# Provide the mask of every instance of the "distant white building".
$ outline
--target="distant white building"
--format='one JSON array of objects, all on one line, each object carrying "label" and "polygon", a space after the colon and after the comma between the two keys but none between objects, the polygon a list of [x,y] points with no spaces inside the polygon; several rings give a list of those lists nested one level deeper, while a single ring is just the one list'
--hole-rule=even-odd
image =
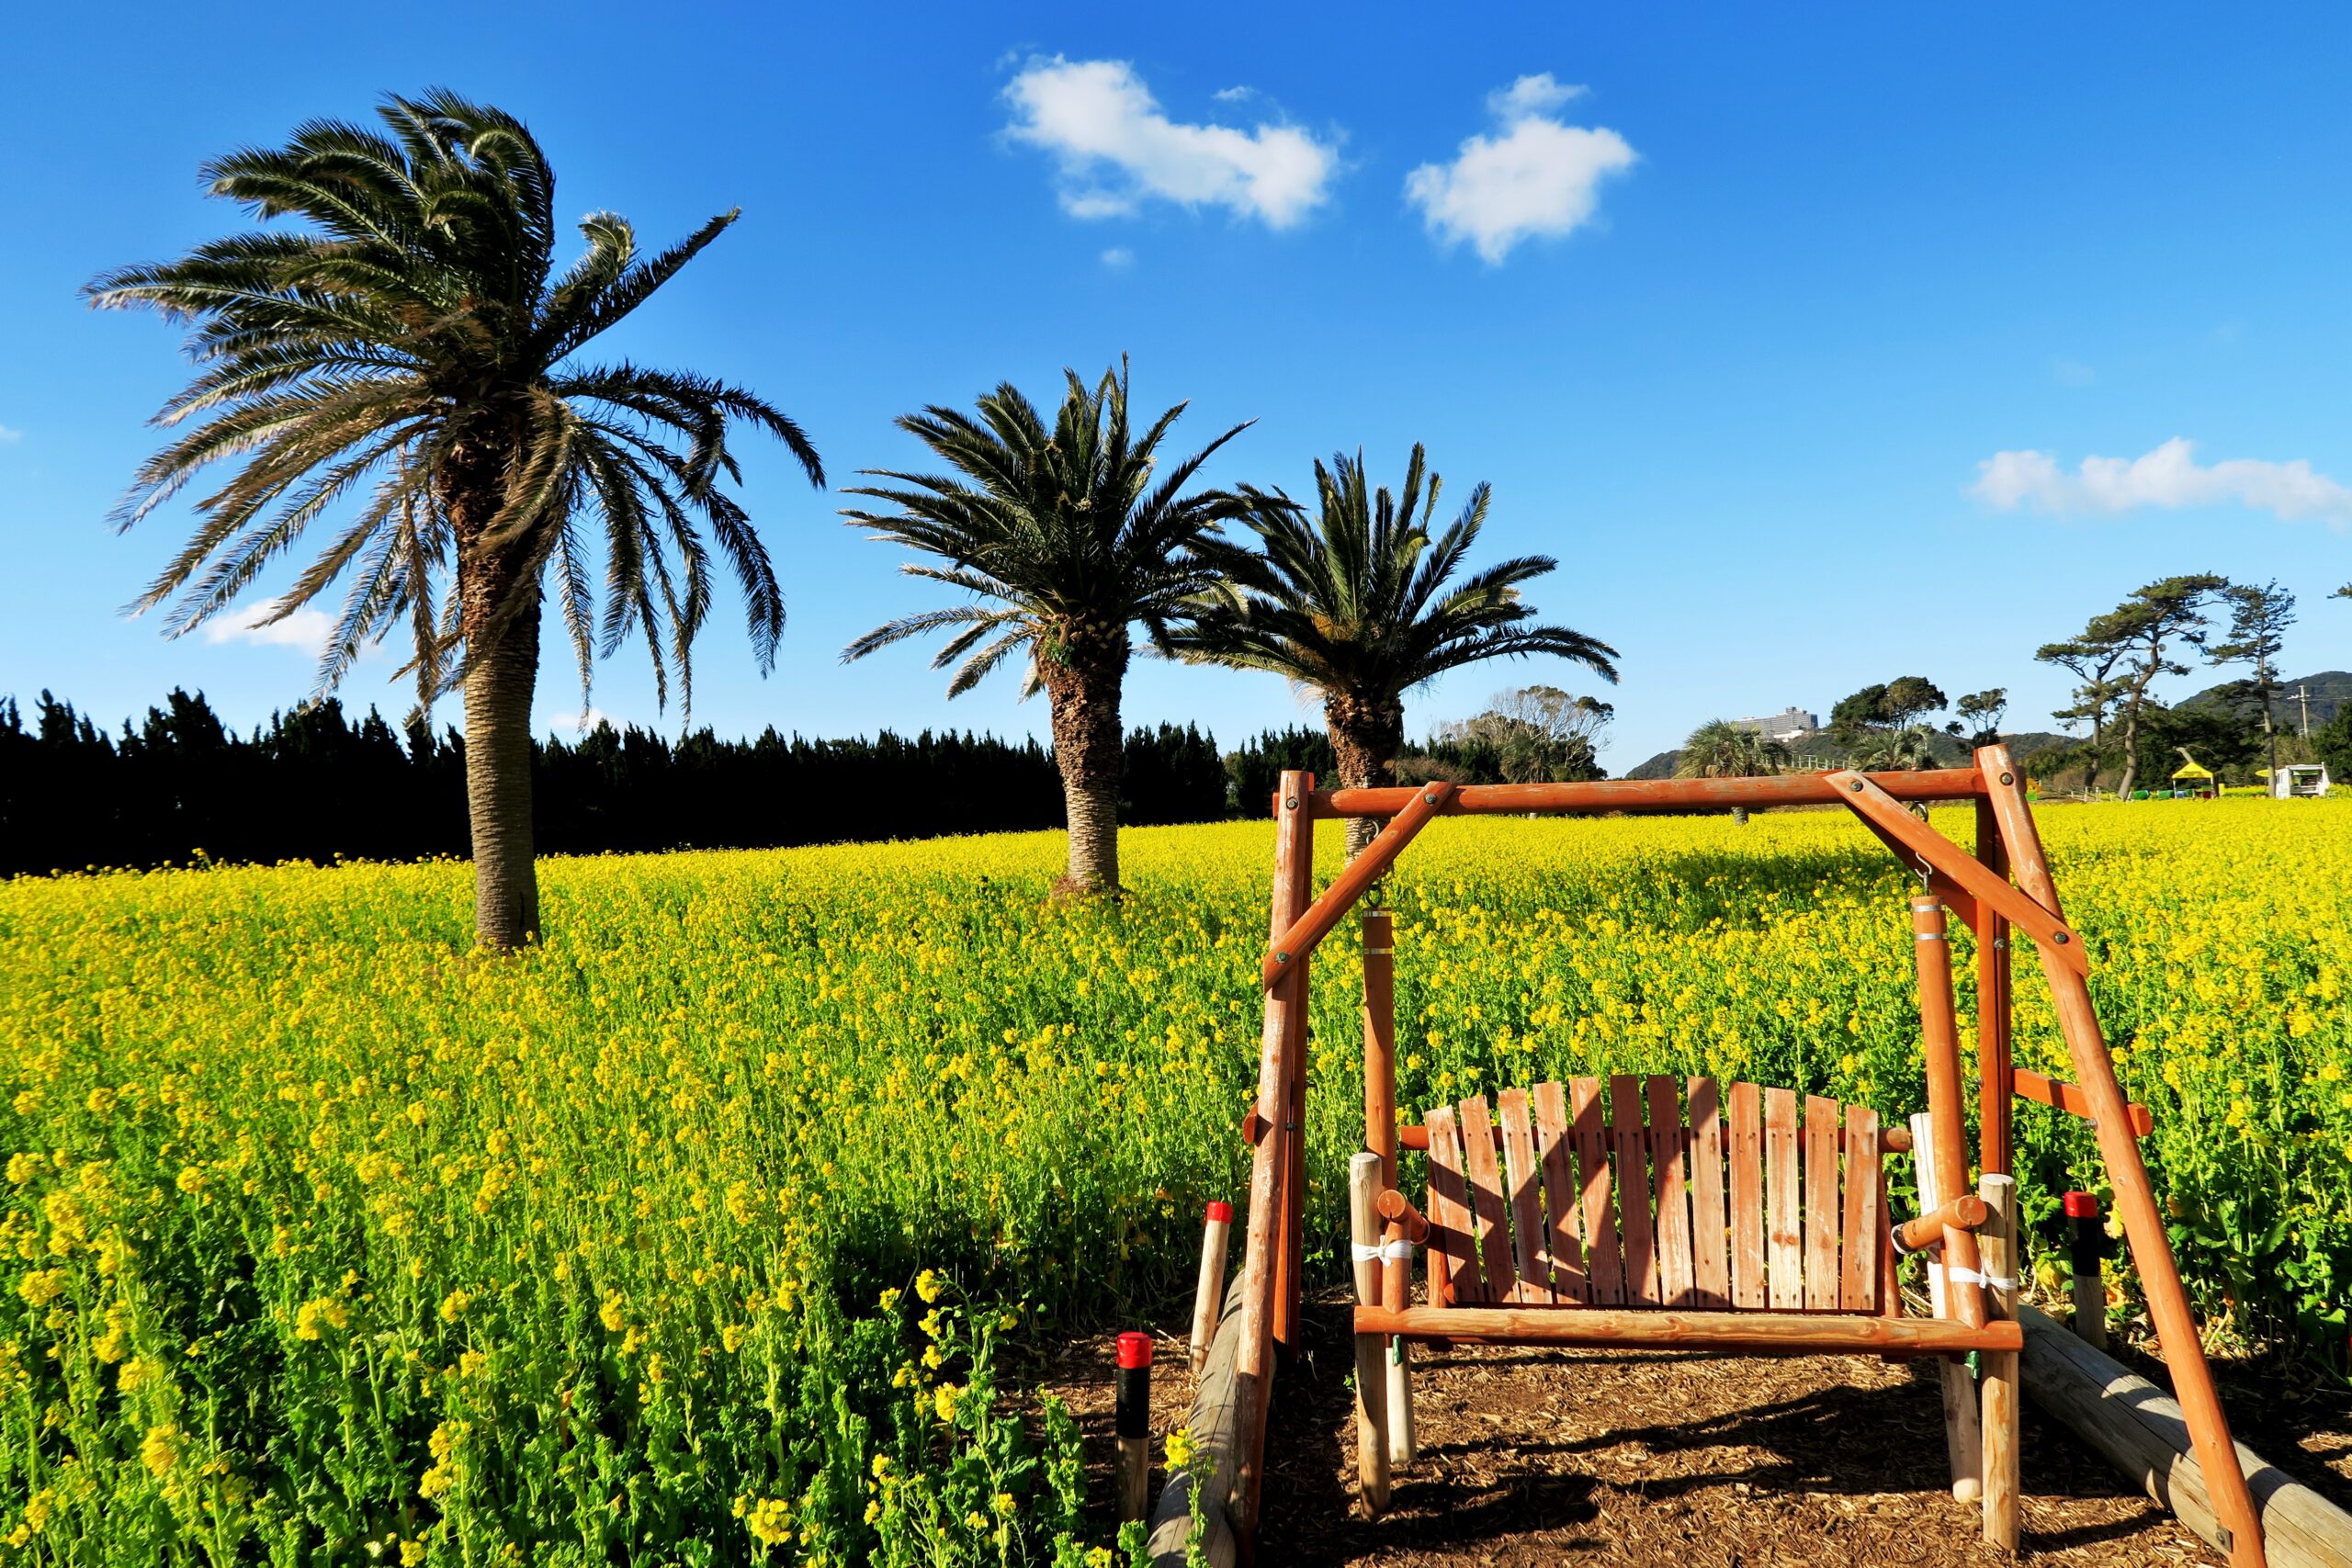
[{"label": "distant white building", "polygon": [[1792,706],[1778,714],[1765,717],[1743,717],[1731,721],[1735,727],[1757,732],[1772,740],[1785,742],[1798,736],[1819,729],[1820,724],[1816,714]]}]

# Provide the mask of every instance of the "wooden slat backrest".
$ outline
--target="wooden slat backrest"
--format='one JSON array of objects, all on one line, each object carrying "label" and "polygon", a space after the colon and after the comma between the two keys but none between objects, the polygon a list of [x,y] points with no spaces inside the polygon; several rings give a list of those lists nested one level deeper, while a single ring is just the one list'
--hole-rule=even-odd
[{"label": "wooden slat backrest", "polygon": [[1483,1095],[1429,1111],[1431,1296],[1444,1304],[1618,1305],[1875,1314],[1900,1310],[1888,1248],[1883,1139],[1874,1111],[1818,1096],[1712,1079],[1620,1075],[1502,1090],[1494,1121]]},{"label": "wooden slat backrest", "polygon": [[1642,1108],[1641,1079],[1631,1076],[1614,1075],[1608,1079],[1611,1136],[1617,1175],[1627,1304],[1656,1305],[1662,1303],[1654,1224],[1654,1206],[1647,1166],[1647,1151]]},{"label": "wooden slat backrest", "polygon": [[1676,1080],[1669,1077],[1653,1076],[1646,1080],[1645,1090],[1649,1114],[1648,1146],[1656,1194],[1655,1240],[1658,1258],[1660,1299],[1668,1307],[1694,1305],[1691,1224],[1687,1193],[1687,1134]]},{"label": "wooden slat backrest", "polygon": [[1776,1311],[1801,1310],[1804,1303],[1801,1222],[1799,1207],[1799,1165],[1797,1098],[1792,1090],[1771,1088],[1764,1092],[1764,1116],[1770,1306]]},{"label": "wooden slat backrest", "polygon": [[1768,1305],[1761,1093],[1757,1085],[1742,1082],[1732,1085],[1729,1097],[1731,1122],[1729,1168],[1731,1190],[1732,1306],[1736,1309],[1762,1310]]},{"label": "wooden slat backrest", "polygon": [[1587,1305],[1593,1300],[1579,1237],[1580,1189],[1576,1175],[1566,1091],[1559,1082],[1539,1084],[1534,1093],[1537,1131],[1548,1224],[1546,1248],[1556,1301]]},{"label": "wooden slat backrest", "polygon": [[1613,1183],[1607,1148],[1606,1118],[1599,1078],[1581,1076],[1571,1082],[1574,1115],[1572,1135],[1580,1172],[1580,1207],[1592,1298],[1596,1304],[1617,1305],[1626,1303],[1622,1245],[1616,1215]]},{"label": "wooden slat backrest", "polygon": [[1692,1276],[1696,1305],[1708,1309],[1722,1309],[1731,1305],[1725,1248],[1726,1234],[1723,1153],[1716,1081],[1708,1077],[1689,1079],[1689,1176],[1691,1202]]},{"label": "wooden slat backrest", "polygon": [[1472,1304],[1481,1300],[1473,1240],[1474,1223],[1453,1107],[1442,1104],[1429,1109],[1423,1119],[1429,1134],[1430,1214],[1433,1228],[1429,1242],[1430,1295],[1434,1305]]},{"label": "wooden slat backrest", "polygon": [[1878,1234],[1883,1224],[1877,1204],[1877,1179],[1881,1164],[1876,1115],[1870,1108],[1849,1105],[1845,1110],[1844,1260],[1840,1289],[1840,1307],[1846,1312],[1869,1314],[1877,1310]]},{"label": "wooden slat backrest", "polygon": [[1841,1108],[1837,1100],[1807,1095],[1804,1101],[1806,1228],[1805,1233],[1805,1308],[1814,1311],[1838,1310],[1841,1294],[1841,1219],[1839,1158],[1842,1138]]},{"label": "wooden slat backrest", "polygon": [[1478,1300],[1498,1304],[1510,1301],[1515,1276],[1506,1233],[1507,1211],[1488,1104],[1484,1096],[1473,1096],[1461,1102],[1459,1111],[1464,1134],[1465,1163],[1482,1280]]},{"label": "wooden slat backrest", "polygon": [[1523,1303],[1550,1305],[1554,1299],[1544,1222],[1542,1179],[1526,1090],[1515,1088],[1500,1092],[1498,1104],[1504,1133],[1503,1152],[1511,1233],[1510,1253],[1515,1264],[1516,1280],[1510,1299]]}]

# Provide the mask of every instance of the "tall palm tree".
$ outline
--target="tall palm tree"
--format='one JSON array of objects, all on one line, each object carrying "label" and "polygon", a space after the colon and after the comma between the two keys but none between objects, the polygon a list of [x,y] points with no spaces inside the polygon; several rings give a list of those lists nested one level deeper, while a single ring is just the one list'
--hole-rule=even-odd
[{"label": "tall palm tree", "polygon": [[[744,509],[718,487],[741,476],[728,430],[737,421],[780,438],[820,488],[820,458],[793,421],[747,390],[695,374],[578,361],[580,350],[634,310],[735,220],[722,214],[663,253],[642,256],[627,220],[601,211],[580,221],[586,251],[558,273],[553,171],[520,119],[440,90],[383,103],[380,130],[337,120],[305,123],[284,148],[242,150],[204,167],[209,188],[262,220],[293,217],[300,228],[245,232],[202,245],[178,260],[118,269],[87,286],[95,306],[151,308],[192,326],[187,347],[200,374],[157,415],[158,425],[193,425],[143,464],[116,516],[125,529],[166,502],[212,463],[236,464],[234,474],[196,502],[197,532],[131,608],[141,612],[178,594],[164,629],[177,637],[222,611],[318,519],[348,499],[356,512],[273,604],[264,621],[282,620],[351,573],[316,675],[319,694],[334,688],[362,648],[398,632],[411,643],[420,710],[453,685],[462,686],[478,939],[497,949],[526,943],[538,929],[532,817],[530,728],[547,569],[586,690],[594,656],[641,632],[665,704],[671,666],[691,704],[691,646],[709,609],[709,554],[696,514],[742,586],[754,652],[769,669],[786,614],[771,564]],[[602,605],[593,586],[589,533],[603,535]]]},{"label": "tall palm tree", "polygon": [[[1787,746],[1755,730],[1727,720],[1714,719],[1702,725],[1687,739],[1676,766],[1677,778],[1750,777],[1776,773],[1790,761]],[[1746,807],[1733,807],[1734,823],[1744,826],[1749,818]]]},{"label": "tall palm tree", "polygon": [[861,636],[843,650],[847,662],[918,634],[956,627],[931,662],[938,670],[962,660],[948,686],[950,698],[968,691],[1017,649],[1028,653],[1023,697],[1046,690],[1069,832],[1069,864],[1057,896],[1118,892],[1117,813],[1122,748],[1121,690],[1132,650],[1131,627],[1140,625],[1155,648],[1168,647],[1171,620],[1215,583],[1201,550],[1223,521],[1244,514],[1250,502],[1226,491],[1185,491],[1204,461],[1248,425],[1235,425],[1201,450],[1163,469],[1157,448],[1187,405],[1170,407],[1138,438],[1130,432],[1127,370],[1125,359],[1091,389],[1072,371],[1053,424],[1009,382],[978,400],[978,417],[937,404],[897,421],[955,471],[944,476],[868,469],[888,484],[849,490],[890,503],[895,513],[845,509],[848,520],[933,558],[903,565],[904,572],[967,591],[976,602],[904,616]]},{"label": "tall palm tree", "polygon": [[[1318,510],[1313,521],[1284,491],[1245,489],[1259,551],[1215,543],[1208,555],[1228,581],[1172,638],[1177,653],[1192,660],[1267,671],[1319,692],[1343,787],[1390,785],[1404,741],[1404,694],[1449,670],[1498,657],[1552,654],[1577,661],[1614,682],[1613,648],[1565,626],[1527,625],[1536,612],[1521,598],[1521,585],[1555,570],[1556,560],[1541,555],[1510,558],[1452,582],[1486,522],[1491,497],[1484,482],[1474,487],[1464,509],[1439,533],[1430,526],[1442,485],[1415,445],[1400,495],[1369,488],[1362,453],[1314,465]],[[1369,818],[1349,820],[1350,853],[1368,843],[1375,827]]]}]

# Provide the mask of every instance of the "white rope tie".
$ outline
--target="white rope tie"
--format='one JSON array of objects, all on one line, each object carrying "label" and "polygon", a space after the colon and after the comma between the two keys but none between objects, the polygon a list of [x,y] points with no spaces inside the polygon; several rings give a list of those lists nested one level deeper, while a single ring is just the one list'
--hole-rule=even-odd
[{"label": "white rope tie", "polygon": [[1944,1263],[1941,1267],[1947,1281],[1954,1283],[1974,1283],[2003,1292],[2013,1291],[2018,1287],[2018,1280],[2014,1277],[1995,1275]]},{"label": "white rope tie", "polygon": [[1355,1262],[1379,1261],[1410,1262],[1414,1247],[1410,1242],[1401,1239],[1382,1244],[1351,1244],[1352,1258]]}]

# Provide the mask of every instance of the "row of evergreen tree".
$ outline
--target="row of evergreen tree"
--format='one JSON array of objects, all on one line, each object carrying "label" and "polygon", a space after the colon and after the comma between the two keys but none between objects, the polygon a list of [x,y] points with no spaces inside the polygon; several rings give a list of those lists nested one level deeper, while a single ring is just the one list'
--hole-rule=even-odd
[{"label": "row of evergreen tree", "polygon": [[[373,709],[356,722],[334,699],[280,715],[245,737],[222,723],[201,694],[180,691],[114,735],[45,691],[28,713],[0,698],[0,874],[188,863],[412,859],[468,853],[463,736],[418,725],[399,732]],[[951,732],[814,740],[769,729],[751,740],[721,740],[707,728],[674,740],[639,728],[604,725],[571,740],[551,737],[535,745],[534,790],[542,852],[566,853],[771,846],[1061,828],[1063,791],[1050,751],[1035,741]],[[1304,728],[1262,734],[1228,757],[1195,725],[1131,729],[1124,752],[1122,821],[1136,826],[1263,815],[1282,768],[1334,769],[1329,739]]]}]

